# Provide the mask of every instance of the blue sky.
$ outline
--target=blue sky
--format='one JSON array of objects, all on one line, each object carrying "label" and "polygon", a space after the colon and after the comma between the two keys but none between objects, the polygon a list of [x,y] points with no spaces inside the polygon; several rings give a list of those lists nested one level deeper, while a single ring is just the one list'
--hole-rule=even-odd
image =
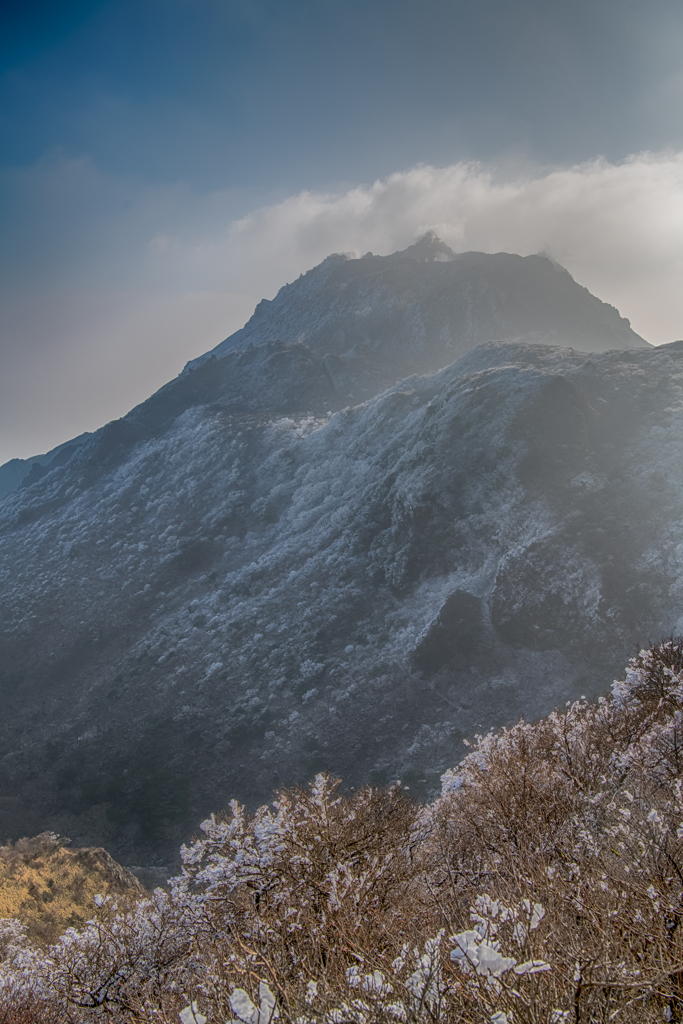
[{"label": "blue sky", "polygon": [[544,162],[576,162],[600,154],[616,159],[642,149],[656,149],[681,143],[680,93],[667,94],[667,85],[680,74],[682,13],[680,2],[628,0],[333,0],[123,0],[105,3],[45,1],[11,6],[2,46],[2,140],[7,163],[29,166],[53,147],[88,156],[109,171],[151,182],[188,181],[199,189],[236,188],[285,191],[373,179],[422,161],[439,165],[462,159],[490,159],[513,153]]},{"label": "blue sky", "polygon": [[[0,36],[0,459],[30,455],[122,413],[242,323],[258,300],[335,248],[388,250],[429,225],[472,247],[544,248],[567,262],[576,277],[619,306],[652,341],[683,335],[674,288],[683,255],[676,241],[683,183],[678,155],[683,149],[683,4],[669,0],[465,0],[124,0],[4,3]],[[607,242],[591,234],[588,213],[602,197],[610,215]],[[463,223],[487,224],[481,190],[506,231],[464,230]],[[525,195],[534,229],[519,223],[512,207]],[[577,236],[567,188],[586,221],[580,240]],[[500,190],[510,183],[528,191],[512,195],[502,215]],[[454,185],[455,166],[469,167],[469,185]],[[390,196],[394,234],[382,218]]]}]

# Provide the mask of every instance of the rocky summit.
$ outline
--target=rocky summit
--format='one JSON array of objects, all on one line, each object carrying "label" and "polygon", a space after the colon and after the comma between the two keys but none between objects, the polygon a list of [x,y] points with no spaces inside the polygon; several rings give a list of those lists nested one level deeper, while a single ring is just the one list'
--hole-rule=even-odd
[{"label": "rocky summit", "polygon": [[427,796],[464,753],[463,738],[519,716],[537,716],[575,696],[597,692],[639,644],[679,629],[683,606],[683,341],[651,349],[620,316],[547,258],[453,252],[432,236],[404,251],[387,257],[331,257],[259,307],[248,324],[130,413],[23,470],[14,465],[11,489],[0,503],[1,772],[0,833],[13,838],[52,829],[83,845],[104,845],[126,864],[164,862],[204,814],[238,798],[251,804],[327,768],[351,785],[400,779]]}]

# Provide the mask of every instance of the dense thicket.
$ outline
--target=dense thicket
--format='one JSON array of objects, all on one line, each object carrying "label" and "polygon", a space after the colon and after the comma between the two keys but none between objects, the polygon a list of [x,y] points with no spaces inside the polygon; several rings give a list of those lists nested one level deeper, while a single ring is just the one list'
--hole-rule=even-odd
[{"label": "dense thicket", "polygon": [[477,738],[467,758],[444,776],[442,797],[428,807],[415,804],[401,786],[340,796],[336,782],[320,774],[308,790],[286,791],[251,816],[235,803],[228,814],[203,822],[201,837],[182,851],[184,868],[169,890],[136,902],[98,897],[91,922],[45,948],[29,943],[17,922],[1,922],[0,1024],[109,1021],[268,1024],[273,1017],[302,1024],[449,1022],[541,1024],[683,1020],[683,643],[673,639],[635,657],[608,699],[576,702],[536,723],[525,723]]}]

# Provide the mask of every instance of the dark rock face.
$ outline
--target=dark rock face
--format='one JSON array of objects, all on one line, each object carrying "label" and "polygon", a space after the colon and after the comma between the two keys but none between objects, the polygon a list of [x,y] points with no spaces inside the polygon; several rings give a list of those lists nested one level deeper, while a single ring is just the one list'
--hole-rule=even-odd
[{"label": "dark rock face", "polygon": [[429,674],[433,674],[450,663],[458,661],[466,666],[472,661],[477,649],[484,639],[483,607],[481,598],[461,590],[457,590],[448,596],[437,616],[415,648],[414,661],[416,667]]},{"label": "dark rock face", "polygon": [[[442,771],[460,760],[463,736],[523,714],[534,716],[569,698],[603,690],[636,645],[676,629],[683,612],[683,343],[591,354],[532,343],[483,344],[436,374],[383,383],[376,365],[303,343],[269,342],[202,362],[116,423],[109,424],[34,483],[9,494],[0,507],[0,697],[0,833],[17,836],[51,828],[82,844],[103,844],[129,864],[165,860],[204,815],[235,797],[253,802],[327,767],[353,785],[401,778],[422,793],[435,789]],[[348,391],[365,395],[364,403],[348,406]],[[426,264],[412,258],[417,279]]]}]

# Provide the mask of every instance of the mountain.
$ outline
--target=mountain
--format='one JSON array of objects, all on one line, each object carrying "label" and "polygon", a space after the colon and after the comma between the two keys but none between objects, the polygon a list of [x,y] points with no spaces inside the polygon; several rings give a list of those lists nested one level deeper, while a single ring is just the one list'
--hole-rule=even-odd
[{"label": "mountain", "polygon": [[[459,760],[463,736],[600,689],[638,643],[674,630],[683,613],[683,468],[683,341],[653,349],[631,332],[626,322],[545,258],[452,253],[432,238],[392,257],[331,258],[259,309],[246,328],[123,418],[103,427],[39,479],[10,493],[0,505],[1,783],[0,832],[13,836],[54,829],[82,845],[104,845],[126,864],[162,862],[201,816],[237,797],[253,803],[326,767],[352,785],[400,777],[417,792],[435,793],[441,772]],[[375,297],[354,344],[341,328],[362,291]],[[471,311],[467,338],[444,326],[446,309]],[[538,343],[543,333],[588,344],[593,333],[596,353]],[[496,313],[504,340],[490,340]]]},{"label": "mountain", "polygon": [[384,258],[368,253],[360,260],[338,253],[281,290],[272,302],[263,299],[246,325],[207,354],[187,364],[189,370],[211,357],[266,342],[304,343],[311,349],[355,366],[359,362],[379,375],[398,368],[394,381],[413,372],[432,372],[450,363],[476,345],[492,341],[525,341],[558,344],[589,352],[647,347],[647,343],[631,329],[629,321],[575,282],[566,270],[546,257],[469,252],[458,254],[430,233],[407,249]]}]

